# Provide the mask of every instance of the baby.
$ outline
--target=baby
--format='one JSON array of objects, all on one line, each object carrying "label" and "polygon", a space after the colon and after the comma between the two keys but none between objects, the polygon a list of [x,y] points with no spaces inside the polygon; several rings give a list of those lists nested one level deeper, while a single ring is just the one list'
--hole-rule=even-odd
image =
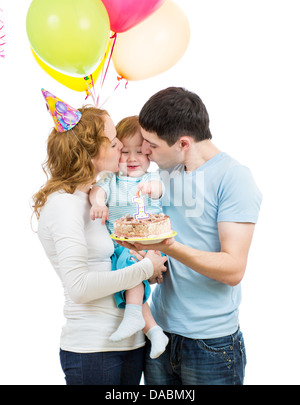
[{"label": "baby", "polygon": [[[162,194],[162,185],[158,173],[147,173],[150,163],[148,157],[141,152],[143,140],[137,116],[133,116],[122,119],[116,127],[118,139],[123,143],[118,174],[108,173],[94,185],[90,193],[90,201],[92,206],[90,212],[91,219],[102,218],[102,225],[106,220],[110,232],[113,233],[113,224],[116,219],[128,214],[132,215],[136,213],[137,207],[131,200],[140,191],[145,195],[145,203],[146,211],[150,213],[162,213],[160,198]],[[118,341],[130,336],[140,330],[144,332],[151,342],[150,358],[157,358],[163,353],[168,342],[168,338],[156,323],[146,302],[150,295],[151,291],[148,281],[144,281],[143,283],[129,290],[120,292],[115,294],[116,305],[120,308],[125,308],[123,319],[118,329],[110,337],[110,341]],[[127,249],[115,243],[115,252],[112,258],[112,270],[123,268],[131,265],[134,258]]]}]

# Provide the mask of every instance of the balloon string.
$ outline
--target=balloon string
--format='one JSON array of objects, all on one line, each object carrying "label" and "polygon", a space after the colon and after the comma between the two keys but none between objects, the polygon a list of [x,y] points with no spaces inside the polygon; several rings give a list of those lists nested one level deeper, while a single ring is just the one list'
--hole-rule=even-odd
[{"label": "balloon string", "polygon": [[[88,89],[86,90],[86,94],[85,101],[91,95],[95,106],[98,107],[99,103],[99,92],[97,95],[95,88],[93,79],[92,74],[83,78],[85,78]],[[101,84],[101,89],[102,89],[106,76],[110,63],[112,57],[113,49],[115,44],[116,38],[116,33],[115,33],[109,38],[111,39],[109,40],[114,39],[113,44],[110,50],[110,54],[106,65],[106,69],[103,68],[101,72],[100,82]]]},{"label": "balloon string", "polygon": [[[105,61],[100,73],[99,78],[99,89],[97,93],[97,105],[99,105],[99,99],[100,93],[102,89],[103,83],[103,79],[104,75],[105,67],[107,64],[107,60],[109,53],[111,50],[111,46],[109,46],[109,50],[105,53]],[[111,38],[110,39],[111,41]]]},{"label": "balloon string", "polygon": [[[0,40],[2,40],[0,44],[0,56],[1,58],[5,58],[4,51],[4,49],[1,49],[5,44],[6,43],[4,39],[5,37],[5,35],[3,31],[2,33],[0,33],[1,37],[0,35]],[[0,21],[0,31],[2,30],[4,26],[4,23],[1,19]],[[4,12],[2,11],[4,10],[0,9],[0,16],[1,14],[2,13]]]},{"label": "balloon string", "polygon": [[99,98],[99,95],[96,100],[96,97],[94,83],[93,77],[91,73],[91,75],[84,77],[84,79],[86,82],[88,89],[87,91],[86,89],[86,95],[87,93],[85,100],[90,96],[92,97],[94,104],[97,108],[98,104]]},{"label": "balloon string", "polygon": [[86,82],[87,87],[86,92],[86,94],[85,101],[91,94],[89,90],[88,79],[89,81],[89,76],[85,76],[87,77],[84,77],[84,79]]},{"label": "balloon string", "polygon": [[117,33],[114,33],[110,38],[110,39],[114,39],[111,49],[108,62],[106,68],[101,84],[101,88],[102,88],[106,77],[107,73],[111,60],[115,44],[117,37]]},{"label": "balloon string", "polygon": [[122,76],[118,76],[117,79],[119,83],[116,86],[112,92],[106,99],[99,108],[102,108],[104,105],[110,98],[113,94],[118,88],[120,85],[122,81],[122,80],[126,80],[125,87],[127,89],[128,80],[127,80],[123,77]]},{"label": "balloon string", "polygon": [[88,75],[88,81],[87,79],[86,83],[88,87],[88,90],[86,90],[87,94],[86,100],[90,95],[92,97],[93,101],[95,107],[98,107],[99,96],[98,98],[96,98],[96,94],[94,84],[93,76],[92,73],[89,77]]},{"label": "balloon string", "polygon": [[[88,90],[86,90],[86,96],[85,100],[91,95],[92,98],[95,106],[98,107],[99,105],[99,95],[100,94],[96,95],[93,79],[92,74],[91,75],[84,78],[86,81],[86,85],[87,83]],[[110,53],[107,64],[104,72],[104,68],[101,73],[101,90],[103,87],[104,83],[112,57],[113,52],[116,41],[117,35],[117,33],[115,33],[109,38],[114,40],[111,48]],[[121,83],[121,80],[125,78],[122,77],[117,77],[117,78],[119,82],[114,89],[112,93],[106,99],[99,108],[101,108],[108,100],[111,96],[117,89]],[[127,89],[128,80],[127,82],[126,80],[125,88]]]}]

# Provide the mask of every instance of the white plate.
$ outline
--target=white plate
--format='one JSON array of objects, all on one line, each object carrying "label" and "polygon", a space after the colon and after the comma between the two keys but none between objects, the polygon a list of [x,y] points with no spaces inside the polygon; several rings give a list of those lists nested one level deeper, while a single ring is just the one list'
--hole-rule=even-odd
[{"label": "white plate", "polygon": [[168,235],[163,237],[161,236],[150,238],[126,238],[118,237],[113,234],[110,235],[110,236],[113,240],[120,241],[124,241],[133,244],[136,242],[146,245],[149,244],[156,244],[161,242],[166,239],[174,237],[174,236],[178,234],[174,231],[172,231],[172,233]]}]

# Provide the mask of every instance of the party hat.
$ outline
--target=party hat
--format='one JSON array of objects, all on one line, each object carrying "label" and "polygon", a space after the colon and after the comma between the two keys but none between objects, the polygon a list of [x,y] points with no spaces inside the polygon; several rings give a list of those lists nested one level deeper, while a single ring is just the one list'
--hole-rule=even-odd
[{"label": "party hat", "polygon": [[46,106],[52,117],[55,125],[56,130],[59,132],[63,132],[67,131],[71,129],[80,121],[82,114],[76,109],[67,104],[49,92],[44,89],[41,90],[46,101]]}]

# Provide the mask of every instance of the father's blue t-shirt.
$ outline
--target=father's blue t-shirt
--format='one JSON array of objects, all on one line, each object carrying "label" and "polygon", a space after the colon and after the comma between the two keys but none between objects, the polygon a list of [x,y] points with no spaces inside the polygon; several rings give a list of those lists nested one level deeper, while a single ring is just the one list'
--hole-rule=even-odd
[{"label": "father's blue t-shirt", "polygon": [[[161,176],[165,186],[165,190],[162,202],[164,213],[170,216],[173,230],[177,232],[176,241],[198,250],[214,252],[220,251],[220,244],[218,232],[218,222],[245,222],[256,223],[262,198],[249,169],[238,162],[222,151],[193,172],[187,173],[182,165],[176,167],[169,172],[161,171]],[[239,325],[238,310],[241,300],[241,284],[233,287],[204,276],[189,268],[175,259],[169,257],[169,270],[164,276],[164,281],[154,289],[151,307],[155,320],[166,331],[195,339],[217,338],[234,333]]]}]

